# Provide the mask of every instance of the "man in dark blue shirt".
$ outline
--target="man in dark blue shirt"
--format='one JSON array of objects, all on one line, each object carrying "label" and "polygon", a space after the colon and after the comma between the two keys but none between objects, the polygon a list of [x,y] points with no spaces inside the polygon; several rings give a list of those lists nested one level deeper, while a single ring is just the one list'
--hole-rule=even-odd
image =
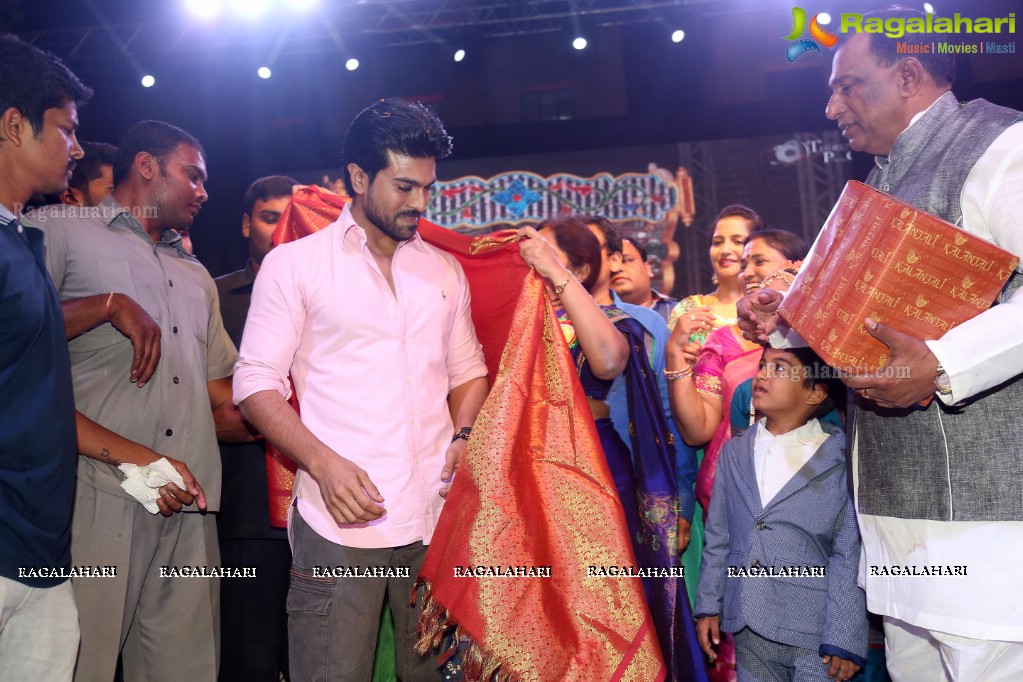
[{"label": "man in dark blue shirt", "polygon": [[22,206],[36,193],[63,193],[76,160],[84,154],[74,135],[78,124],[77,104],[86,101],[92,94],[59,60],[9,35],[0,35],[0,668],[6,678],[23,680],[71,680],[79,641],[77,614],[70,584],[70,518],[75,487],[76,429],[70,367],[61,306],[42,259],[42,234],[36,229],[19,224]]}]

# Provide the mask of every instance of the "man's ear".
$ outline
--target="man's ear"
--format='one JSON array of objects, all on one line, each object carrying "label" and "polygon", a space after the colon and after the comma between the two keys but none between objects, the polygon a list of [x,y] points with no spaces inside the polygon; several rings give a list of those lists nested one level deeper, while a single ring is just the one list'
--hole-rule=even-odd
[{"label": "man's ear", "polygon": [[242,233],[243,237],[247,239],[250,238],[250,231],[251,219],[248,213],[243,213],[242,220]]},{"label": "man's ear", "polygon": [[33,128],[18,109],[14,107],[8,107],[0,116],[0,141],[9,142],[15,146],[21,146],[26,135],[30,135],[34,134]]},{"label": "man's ear", "polygon": [[136,154],[133,164],[133,169],[144,179],[148,181],[154,180],[159,172],[159,161],[148,152],[143,151]]},{"label": "man's ear", "polygon": [[911,57],[904,60],[898,64],[897,69],[898,82],[902,95],[907,98],[915,96],[923,86],[927,76],[926,71],[920,61]]},{"label": "man's ear", "polygon": [[369,176],[361,167],[354,163],[350,163],[347,167],[351,180],[352,189],[355,195],[363,195],[367,193],[370,182]]},{"label": "man's ear", "polygon": [[644,262],[643,265],[649,278],[652,280],[654,277],[654,272],[652,266],[649,262]]},{"label": "man's ear", "polygon": [[60,195],[60,198],[63,204],[79,207],[84,207],[84,194],[79,190],[69,187],[65,192]]}]

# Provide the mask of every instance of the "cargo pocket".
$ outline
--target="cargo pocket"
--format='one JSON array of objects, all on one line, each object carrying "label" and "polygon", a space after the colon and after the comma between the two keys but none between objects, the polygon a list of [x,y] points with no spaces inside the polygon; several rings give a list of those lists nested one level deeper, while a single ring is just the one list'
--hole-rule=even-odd
[{"label": "cargo pocket", "polygon": [[336,579],[328,576],[314,576],[312,570],[293,565],[290,574],[290,585],[287,598],[289,653],[292,668],[291,673],[295,678],[316,682],[326,680],[329,664],[330,632],[330,617]]},{"label": "cargo pocket", "polygon": [[289,615],[298,615],[302,614],[318,616],[329,616],[331,604],[336,584],[336,578],[329,576],[314,576],[312,570],[294,565],[290,572],[290,585],[286,604]]}]

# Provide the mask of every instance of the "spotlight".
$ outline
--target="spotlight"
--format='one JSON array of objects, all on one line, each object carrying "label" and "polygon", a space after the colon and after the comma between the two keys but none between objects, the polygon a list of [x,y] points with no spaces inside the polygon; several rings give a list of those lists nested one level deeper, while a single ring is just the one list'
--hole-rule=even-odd
[{"label": "spotlight", "polygon": [[682,42],[685,36],[685,32],[680,29],[672,32],[671,38],[672,42],[677,43]]},{"label": "spotlight", "polygon": [[465,58],[466,54],[465,49],[458,49],[454,54],[453,58],[455,62],[461,62]]},{"label": "spotlight", "polygon": [[822,25],[827,25],[831,23],[831,15],[825,12],[823,13],[819,13],[817,16],[818,23]]},{"label": "spotlight", "polygon": [[184,3],[188,12],[199,18],[208,20],[214,18],[219,15],[222,8],[222,3],[218,0],[185,0]]},{"label": "spotlight", "polygon": [[257,71],[258,76],[263,79],[269,79],[272,74],[271,70],[265,66],[261,66]]},{"label": "spotlight", "polygon": [[354,71],[358,69],[360,65],[359,61],[354,58],[349,58],[345,64],[345,68],[349,71]]},{"label": "spotlight", "polygon": [[141,85],[146,88],[151,88],[155,83],[155,78],[151,75],[145,75],[141,80]]},{"label": "spotlight", "polygon": [[576,37],[572,42],[572,47],[575,49],[580,51],[585,49],[588,44],[587,40],[583,37]]},{"label": "spotlight", "polygon": [[266,13],[269,8],[270,4],[269,0],[231,0],[230,4],[234,14],[250,19],[256,18]]},{"label": "spotlight", "polygon": [[923,6],[925,13],[930,14],[934,14],[935,11],[933,6],[931,3],[925,2]]}]

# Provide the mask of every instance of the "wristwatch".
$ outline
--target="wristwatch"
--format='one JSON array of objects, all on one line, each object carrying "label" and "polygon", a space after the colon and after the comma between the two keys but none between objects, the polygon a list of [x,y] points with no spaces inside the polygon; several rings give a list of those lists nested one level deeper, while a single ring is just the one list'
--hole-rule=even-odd
[{"label": "wristwatch", "polygon": [[947,396],[952,394],[952,387],[950,378],[940,363],[936,368],[936,375],[934,379],[934,384],[936,387],[939,394]]},{"label": "wristwatch", "polygon": [[471,427],[465,426],[453,435],[451,441],[453,443],[457,440],[461,439],[467,441],[468,441],[471,433]]}]

